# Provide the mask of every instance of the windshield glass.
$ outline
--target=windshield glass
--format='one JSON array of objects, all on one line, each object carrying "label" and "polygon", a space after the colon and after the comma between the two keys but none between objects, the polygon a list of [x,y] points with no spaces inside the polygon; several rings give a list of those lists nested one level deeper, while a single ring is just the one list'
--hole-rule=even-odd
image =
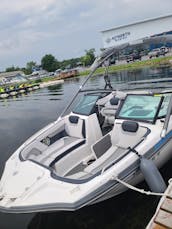
[{"label": "windshield glass", "polygon": [[80,100],[79,102],[73,110],[74,113],[85,115],[89,115],[93,113],[95,110],[95,106],[96,102],[99,97],[99,95],[84,95]]},{"label": "windshield glass", "polygon": [[[119,118],[130,119],[137,120],[148,121],[153,122],[154,119],[158,108],[161,100],[161,96],[145,95],[128,95],[119,113]],[[166,112],[164,111],[166,110],[162,110],[162,113]]]}]

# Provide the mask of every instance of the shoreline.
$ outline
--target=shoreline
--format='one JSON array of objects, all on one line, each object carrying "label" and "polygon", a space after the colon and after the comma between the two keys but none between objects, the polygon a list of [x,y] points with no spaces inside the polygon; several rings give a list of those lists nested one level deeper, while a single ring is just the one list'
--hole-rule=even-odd
[{"label": "shoreline", "polygon": [[[164,56],[166,57],[161,57],[145,60],[137,61],[130,63],[126,63],[117,65],[117,64],[109,66],[109,73],[113,73],[117,71],[130,70],[130,69],[133,70],[146,67],[157,67],[172,66],[172,56]],[[104,72],[104,67],[99,67],[101,68],[98,68],[94,74],[94,75],[103,74]],[[78,77],[79,76],[85,76],[89,74],[90,72],[90,70],[86,70],[86,71],[79,73]]]},{"label": "shoreline", "polygon": [[46,87],[55,85],[64,83],[64,80],[55,80],[53,81],[54,80],[40,83],[39,82],[40,88],[45,88]]}]

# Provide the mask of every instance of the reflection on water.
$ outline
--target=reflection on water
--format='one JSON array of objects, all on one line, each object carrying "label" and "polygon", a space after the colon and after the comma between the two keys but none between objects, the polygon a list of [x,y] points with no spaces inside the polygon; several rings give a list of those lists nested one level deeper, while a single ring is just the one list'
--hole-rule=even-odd
[{"label": "reflection on water", "polygon": [[[129,190],[127,192],[111,199],[98,204],[81,209],[75,212],[57,212],[49,213],[27,214],[10,214],[0,213],[0,229],[42,229],[65,228],[81,228],[90,229],[95,228],[114,228],[133,228],[143,229],[154,212],[157,202],[156,198],[142,195]],[[78,77],[78,78],[66,80],[64,84],[49,87],[18,96],[2,100],[0,100],[0,158],[0,174],[2,173],[5,162],[14,151],[16,149],[30,136],[38,130],[57,118],[65,107],[86,77]],[[132,71],[125,71],[117,72],[110,76],[112,83],[114,87],[126,87],[131,88],[128,82],[132,81],[150,79],[163,78],[172,77],[172,68],[145,68]],[[98,88],[104,88],[104,81],[102,76],[94,76],[88,83],[87,87]],[[162,170],[162,172],[167,181],[172,176],[170,165],[172,161],[169,161]],[[170,86],[169,83],[160,83],[160,85],[165,87]],[[145,183],[143,183],[139,186],[148,189]]]},{"label": "reflection on water", "polygon": [[[104,229],[141,229],[145,228],[148,222],[154,213],[159,200],[157,197],[150,196],[146,196],[132,191],[128,191],[118,196],[105,201],[98,204],[86,207],[83,208],[74,212],[63,212],[41,213],[35,214],[31,220],[28,225],[28,229],[53,229],[57,228],[72,229],[82,229],[80,228],[89,229],[93,229],[97,228]],[[166,178],[166,182],[171,176],[171,166],[172,160],[170,160],[165,167],[161,169],[161,173]],[[148,189],[147,185],[143,181],[143,183],[138,186],[141,188]]]},{"label": "reflection on water", "polygon": [[[87,228],[91,229],[100,228],[105,228],[109,229],[113,228],[144,228],[145,225],[140,223],[146,220],[145,219],[149,220],[149,215],[152,214],[152,211],[148,210],[145,215],[144,209],[140,207],[140,203],[144,201],[144,208],[151,209],[149,208],[150,201],[155,204],[158,201],[154,200],[152,201],[150,198],[141,196],[142,195],[137,195],[137,199],[135,193],[127,192],[122,195],[115,199],[115,198],[106,201],[93,206],[86,207],[82,209],[75,212],[68,212],[40,213],[34,216],[28,226],[29,229],[39,228],[43,229],[54,228],[65,228],[76,229]],[[137,219],[135,219],[139,216],[142,216]]]}]

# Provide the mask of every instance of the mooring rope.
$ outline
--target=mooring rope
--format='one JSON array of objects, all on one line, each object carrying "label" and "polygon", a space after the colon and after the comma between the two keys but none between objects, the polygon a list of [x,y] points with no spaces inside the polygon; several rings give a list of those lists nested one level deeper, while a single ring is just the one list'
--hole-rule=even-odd
[{"label": "mooring rope", "polygon": [[[112,176],[112,180],[116,180],[118,182],[122,184],[126,187],[132,190],[140,193],[143,194],[155,196],[161,196],[168,197],[170,196],[166,194],[166,191],[163,193],[159,193],[150,191],[146,191],[143,189],[137,188],[134,186],[120,179],[116,176]],[[172,181],[172,179],[170,179],[169,182],[170,184]],[[165,189],[167,190],[169,188]]]}]

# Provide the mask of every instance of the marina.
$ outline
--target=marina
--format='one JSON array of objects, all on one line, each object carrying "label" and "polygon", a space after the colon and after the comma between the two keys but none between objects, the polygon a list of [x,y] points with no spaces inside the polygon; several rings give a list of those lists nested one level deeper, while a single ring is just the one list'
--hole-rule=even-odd
[{"label": "marina", "polygon": [[[172,1],[160,2],[156,5],[155,1],[130,2],[126,0],[113,2],[101,1],[82,1],[74,3],[70,1],[45,1],[43,6],[39,0],[26,2],[14,0],[15,5],[5,1],[0,8],[1,13],[0,96],[0,229],[96,229],[172,229],[172,64],[172,16],[171,11]],[[98,39],[97,32],[101,37],[101,45]]]},{"label": "marina", "polygon": [[64,82],[64,80],[52,80],[54,81],[45,82],[37,84],[39,83],[30,84],[32,83],[28,84],[30,83],[21,84],[13,86],[14,85],[8,86],[1,86],[0,91],[0,99],[9,98],[7,97],[13,96],[22,95],[20,94],[26,93],[42,88],[55,85],[60,84]]}]

